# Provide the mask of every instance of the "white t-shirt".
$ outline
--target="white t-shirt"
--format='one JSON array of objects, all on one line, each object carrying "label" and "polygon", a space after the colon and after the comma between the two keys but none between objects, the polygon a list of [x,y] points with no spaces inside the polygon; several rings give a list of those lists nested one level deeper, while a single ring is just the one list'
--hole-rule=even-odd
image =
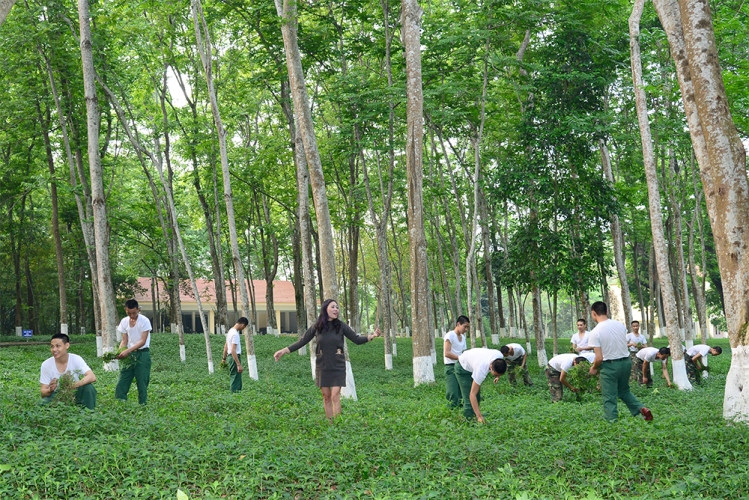
[{"label": "white t-shirt", "polygon": [[636,353],[636,357],[644,361],[651,363],[658,361],[665,363],[666,360],[662,360],[655,357],[659,351],[656,347],[645,347]]},{"label": "white t-shirt", "polygon": [[591,350],[586,350],[576,354],[579,356],[586,358],[592,364],[595,360],[595,352]]},{"label": "white t-shirt", "polygon": [[587,331],[581,335],[579,332],[574,334],[571,338],[571,343],[575,346],[580,348],[584,347],[588,347],[589,341],[589,332]]},{"label": "white t-shirt", "polygon": [[463,369],[472,373],[472,379],[480,386],[490,372],[490,365],[496,359],[503,359],[503,355],[499,350],[482,348],[472,348],[464,351],[459,357],[459,362]]},{"label": "white t-shirt", "polygon": [[140,349],[150,348],[150,333],[152,329],[150,321],[147,317],[139,314],[134,327],[130,327],[129,324],[130,317],[126,317],[122,319],[117,329],[120,332],[128,335],[127,349],[131,347],[140,341],[143,332],[149,331],[146,342]]},{"label": "white t-shirt", "polygon": [[53,379],[59,379],[64,373],[70,373],[76,382],[81,379],[86,372],[91,370],[81,356],[70,353],[68,355],[68,363],[64,372],[59,372],[56,365],[54,357],[51,357],[44,361],[41,366],[40,383],[48,386]]},{"label": "white t-shirt", "polygon": [[638,345],[643,346],[647,343],[647,339],[644,335],[640,334],[636,336],[634,333],[627,333],[626,340],[627,344],[631,343],[635,343],[635,346],[629,346],[629,351],[634,352],[638,352]]},{"label": "white t-shirt", "polygon": [[588,345],[591,347],[600,347],[601,349],[604,361],[625,358],[629,356],[626,339],[627,335],[626,327],[621,323],[612,319],[608,319],[600,323],[590,332]]},{"label": "white t-shirt", "polygon": [[241,348],[240,333],[236,329],[232,327],[226,335],[227,356],[231,356],[231,344],[237,344],[236,351],[238,355],[242,352]]},{"label": "white t-shirt", "polygon": [[564,353],[556,356],[550,359],[548,363],[550,367],[559,372],[567,372],[573,367],[574,361],[579,355],[575,353]]},{"label": "white t-shirt", "polygon": [[[460,356],[466,348],[466,335],[462,335],[462,340],[459,340],[457,334],[453,329],[445,334],[444,340],[449,340],[451,344],[451,352],[457,356]],[[447,357],[443,357],[444,365],[455,364],[456,360]]]},{"label": "white t-shirt", "polygon": [[708,345],[702,344],[698,344],[700,345],[695,345],[686,351],[686,353],[691,359],[698,354],[701,354],[703,358],[710,355],[710,351],[711,347]]},{"label": "white t-shirt", "polygon": [[513,361],[524,358],[523,357],[526,353],[524,348],[519,344],[515,343],[507,344],[507,346],[513,349],[513,354],[505,357],[506,360]]}]

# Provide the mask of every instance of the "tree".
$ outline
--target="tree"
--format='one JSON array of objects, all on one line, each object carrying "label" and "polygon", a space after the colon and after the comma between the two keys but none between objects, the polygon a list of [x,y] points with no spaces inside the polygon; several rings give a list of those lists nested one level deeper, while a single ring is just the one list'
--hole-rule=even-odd
[{"label": "tree", "polygon": [[724,293],[726,319],[732,350],[732,362],[726,381],[723,414],[726,419],[749,421],[749,395],[742,390],[749,382],[749,373],[745,368],[749,359],[749,257],[746,250],[749,246],[749,185],[747,178],[745,149],[732,118],[721,73],[710,7],[707,0],[655,0],[654,4],[666,32],[675,64],[691,138],[698,163],[715,242],[716,251]]}]

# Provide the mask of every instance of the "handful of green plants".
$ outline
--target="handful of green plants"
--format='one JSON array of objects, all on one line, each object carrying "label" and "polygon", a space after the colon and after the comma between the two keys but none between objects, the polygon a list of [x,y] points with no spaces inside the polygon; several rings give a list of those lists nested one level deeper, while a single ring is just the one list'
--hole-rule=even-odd
[{"label": "handful of green plants", "polygon": [[226,360],[222,360],[219,365],[220,369],[224,370],[228,369],[228,364]]},{"label": "handful of green plants", "polygon": [[597,392],[597,386],[598,380],[596,376],[591,376],[589,372],[591,364],[586,362],[584,363],[579,363],[571,368],[567,373],[566,378],[569,383],[579,391],[576,394],[577,400],[581,401],[583,394]]},{"label": "handful of green plants", "polygon": [[75,403],[76,388],[74,387],[75,381],[73,374],[69,372],[65,372],[58,380],[58,385],[55,394],[54,402],[58,404],[66,404],[71,405]]},{"label": "handful of green plants", "polygon": [[[108,363],[116,360],[118,355],[119,355],[127,349],[125,347],[121,347],[117,349],[103,354],[102,359],[104,363]],[[130,356],[124,357],[126,358],[119,359],[120,367],[123,368],[127,368],[134,364],[135,360]]]}]

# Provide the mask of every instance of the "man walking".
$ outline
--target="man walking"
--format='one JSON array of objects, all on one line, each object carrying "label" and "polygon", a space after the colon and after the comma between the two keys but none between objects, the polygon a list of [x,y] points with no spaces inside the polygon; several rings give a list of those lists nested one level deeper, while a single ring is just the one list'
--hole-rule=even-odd
[{"label": "man walking", "polygon": [[623,324],[608,318],[608,308],[604,302],[597,301],[591,305],[591,315],[597,325],[590,333],[589,346],[594,347],[595,359],[589,373],[594,376],[600,371],[600,380],[604,410],[604,416],[607,421],[612,422],[618,420],[617,398],[624,402],[633,416],[640,414],[648,421],[653,419],[652,412],[641,404],[639,400],[630,392],[629,383],[631,372],[631,362],[626,341],[627,329]]}]

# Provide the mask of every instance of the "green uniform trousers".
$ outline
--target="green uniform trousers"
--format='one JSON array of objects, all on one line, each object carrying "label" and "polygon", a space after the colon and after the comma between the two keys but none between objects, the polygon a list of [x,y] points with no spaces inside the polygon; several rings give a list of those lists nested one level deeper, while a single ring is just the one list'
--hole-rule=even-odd
[{"label": "green uniform trousers", "polygon": [[616,421],[618,417],[617,399],[621,399],[627,406],[631,414],[635,416],[639,414],[640,410],[643,406],[635,396],[630,392],[629,385],[629,381],[631,374],[631,361],[629,357],[608,361],[603,361],[600,367],[600,382],[603,398],[604,416],[607,421]]},{"label": "green uniform trousers", "polygon": [[453,364],[444,364],[446,387],[446,398],[450,407],[459,407],[461,404],[461,393],[458,381],[455,375],[455,368],[458,364],[457,362]]},{"label": "green uniform trousers", "polygon": [[138,392],[138,400],[139,404],[146,404],[147,400],[147,389],[150,381],[151,363],[150,350],[147,348],[132,352],[129,356],[133,358],[133,363],[126,368],[121,368],[120,375],[115,391],[115,395],[116,399],[127,400],[127,396],[131,386],[133,379],[135,379]]},{"label": "green uniform trousers", "polygon": [[[86,384],[76,389],[75,398],[75,403],[92,410],[95,409],[97,392],[93,385],[94,384]],[[52,402],[57,392],[56,390],[50,396],[42,398],[42,401],[46,404]]]},{"label": "green uniform trousers", "polygon": [[[454,372],[459,388],[460,388],[461,398],[463,402],[463,409],[464,416],[468,419],[475,419],[476,415],[471,405],[470,399],[470,395],[472,384],[473,384],[472,373],[466,370],[458,362],[454,364]],[[480,390],[477,396],[477,402],[481,402]]]},{"label": "green uniform trousers", "polygon": [[242,390],[242,374],[238,372],[237,364],[232,356],[227,358],[228,367],[230,376],[230,388],[231,392],[238,392]]}]

